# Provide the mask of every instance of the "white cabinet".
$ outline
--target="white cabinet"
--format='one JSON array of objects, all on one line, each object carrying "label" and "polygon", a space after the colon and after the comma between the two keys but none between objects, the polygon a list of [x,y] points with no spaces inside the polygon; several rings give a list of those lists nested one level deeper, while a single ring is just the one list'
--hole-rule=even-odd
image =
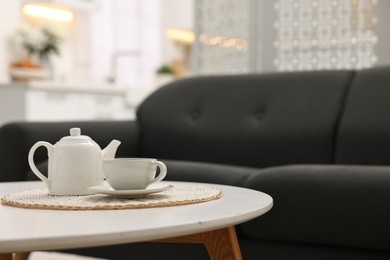
[{"label": "white cabinet", "polygon": [[0,124],[10,121],[60,121],[83,120],[116,120],[131,119],[135,117],[134,110],[127,105],[126,100],[126,92],[120,89],[81,87],[77,88],[21,85],[2,85],[0,88]]}]

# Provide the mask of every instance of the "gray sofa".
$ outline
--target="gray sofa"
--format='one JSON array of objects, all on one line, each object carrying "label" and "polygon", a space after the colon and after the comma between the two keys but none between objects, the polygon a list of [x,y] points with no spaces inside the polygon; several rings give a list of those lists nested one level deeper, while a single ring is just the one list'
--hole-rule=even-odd
[{"label": "gray sofa", "polygon": [[[244,259],[364,259],[369,260],[390,259],[390,77],[390,67],[380,67],[357,71],[329,71],[280,73],[226,76],[195,77],[174,82],[159,89],[145,100],[138,109],[136,121],[35,123],[18,122],[5,125],[0,128],[0,181],[20,181],[33,179],[27,161],[28,150],[36,141],[43,140],[55,143],[74,126],[81,127],[83,133],[90,136],[103,147],[113,138],[123,141],[116,157],[153,157],[165,161],[168,167],[167,179],[236,185],[266,192],[274,198],[274,207],[266,215],[237,227],[239,238]],[[75,250],[71,252],[115,259],[208,259],[205,249],[198,245],[138,243],[123,245]],[[45,168],[46,155],[43,148],[36,156],[36,162],[41,162],[40,167]]]}]

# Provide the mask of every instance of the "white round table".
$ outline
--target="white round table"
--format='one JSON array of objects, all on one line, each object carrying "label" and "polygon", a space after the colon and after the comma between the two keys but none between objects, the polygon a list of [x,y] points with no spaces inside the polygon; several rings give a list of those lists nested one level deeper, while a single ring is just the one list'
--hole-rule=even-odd
[{"label": "white round table", "polygon": [[[221,199],[195,204],[167,207],[140,209],[116,210],[55,210],[29,209],[0,205],[0,259],[12,259],[12,255],[19,259],[29,254],[16,254],[18,253],[42,250],[54,250],[147,241],[201,243],[205,245],[212,259],[224,259],[229,256],[235,259],[241,259],[241,254],[234,226],[260,216],[272,208],[273,200],[269,195],[258,191],[236,187],[220,185],[195,183],[186,183],[193,185],[211,185],[221,190],[223,194]],[[43,182],[10,182],[8,183],[0,183],[0,195],[21,191],[43,188]],[[164,182],[174,185],[176,182]],[[221,240],[221,236],[228,238]]]}]

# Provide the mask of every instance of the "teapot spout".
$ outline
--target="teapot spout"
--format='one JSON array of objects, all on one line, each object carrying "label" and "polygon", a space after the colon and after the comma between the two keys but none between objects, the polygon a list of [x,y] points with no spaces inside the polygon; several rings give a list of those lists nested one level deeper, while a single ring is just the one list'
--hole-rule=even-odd
[{"label": "teapot spout", "polygon": [[112,159],[114,158],[118,147],[121,143],[120,141],[116,140],[112,140],[108,146],[102,150],[102,156],[103,160],[107,160]]}]

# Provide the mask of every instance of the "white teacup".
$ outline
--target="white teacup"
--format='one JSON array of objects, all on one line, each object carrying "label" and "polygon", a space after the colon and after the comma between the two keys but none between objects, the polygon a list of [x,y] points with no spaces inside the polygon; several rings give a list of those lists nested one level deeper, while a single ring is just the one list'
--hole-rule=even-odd
[{"label": "white teacup", "polygon": [[[155,159],[143,158],[116,158],[118,159],[104,160],[103,163],[104,173],[108,183],[113,189],[118,190],[128,190],[143,189],[147,188],[150,184],[159,182],[166,177],[167,171],[166,165],[162,162]],[[159,174],[156,178],[157,167],[161,168]]]}]

